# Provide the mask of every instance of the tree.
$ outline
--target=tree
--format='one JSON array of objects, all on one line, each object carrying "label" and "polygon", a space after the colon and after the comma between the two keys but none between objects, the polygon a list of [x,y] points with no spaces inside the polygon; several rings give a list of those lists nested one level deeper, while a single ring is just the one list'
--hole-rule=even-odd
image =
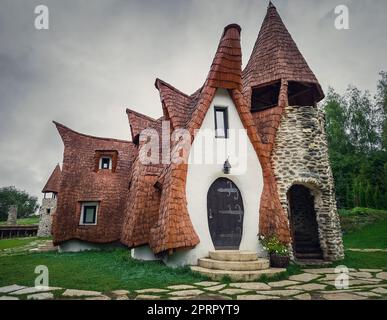
[{"label": "tree", "polygon": [[31,196],[25,191],[19,190],[12,186],[0,188],[0,220],[7,220],[9,206],[13,205],[17,205],[18,209],[18,218],[25,217],[32,214],[36,212],[39,207],[37,197]]},{"label": "tree", "polygon": [[353,86],[349,86],[344,95],[340,95],[330,88],[324,101],[324,109],[326,116],[326,129],[329,148],[329,154],[335,182],[336,197],[339,208],[351,208],[355,206],[367,206],[382,209],[387,209],[387,91],[387,72],[380,72],[381,78],[378,83],[376,96],[373,100],[368,91],[362,91]]},{"label": "tree", "polygon": [[381,134],[382,146],[385,151],[387,151],[387,72],[383,71],[378,74],[382,77],[381,78],[378,82],[377,89],[377,93],[375,98],[377,102],[378,114],[380,118],[379,119],[378,123]]}]

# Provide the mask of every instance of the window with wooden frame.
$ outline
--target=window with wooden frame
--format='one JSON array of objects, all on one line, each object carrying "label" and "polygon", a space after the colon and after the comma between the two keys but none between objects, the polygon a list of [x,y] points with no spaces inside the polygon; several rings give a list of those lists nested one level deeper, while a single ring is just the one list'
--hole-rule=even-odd
[{"label": "window with wooden frame", "polygon": [[98,150],[96,151],[95,152],[95,165],[94,170],[95,172],[102,171],[108,171],[115,172],[116,170],[118,158],[118,152],[116,151],[112,151]]},{"label": "window with wooden frame", "polygon": [[96,225],[97,223],[97,216],[98,212],[99,204],[98,202],[85,202],[81,203],[81,208],[80,225]]},{"label": "window with wooden frame", "polygon": [[228,131],[229,127],[228,118],[228,108],[226,107],[220,107],[216,106],[215,108],[214,106],[215,118],[215,137],[218,138],[228,138]]}]

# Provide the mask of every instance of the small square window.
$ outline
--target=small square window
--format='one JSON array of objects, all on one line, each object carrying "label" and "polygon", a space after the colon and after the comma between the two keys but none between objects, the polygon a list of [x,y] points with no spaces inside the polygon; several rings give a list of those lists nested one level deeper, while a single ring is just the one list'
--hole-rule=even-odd
[{"label": "small square window", "polygon": [[46,208],[46,213],[49,214],[51,213],[51,209],[49,207],[47,210]]},{"label": "small square window", "polygon": [[109,157],[102,157],[100,161],[100,169],[104,169],[108,170],[112,169],[112,159]]},{"label": "small square window", "polygon": [[228,112],[227,107],[216,107],[214,108],[215,112],[215,134],[216,138],[228,138]]},{"label": "small square window", "polygon": [[80,224],[83,225],[95,225],[97,221],[97,214],[98,204],[96,203],[84,203],[82,204]]}]

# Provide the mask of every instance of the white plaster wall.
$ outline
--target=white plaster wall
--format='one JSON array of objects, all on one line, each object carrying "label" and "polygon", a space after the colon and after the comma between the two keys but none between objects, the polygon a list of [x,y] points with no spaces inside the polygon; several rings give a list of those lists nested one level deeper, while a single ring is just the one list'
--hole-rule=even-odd
[{"label": "white plaster wall", "polygon": [[[164,260],[169,266],[188,265],[196,265],[199,258],[207,257],[209,250],[215,250],[209,231],[207,213],[207,192],[212,183],[219,177],[225,177],[233,181],[241,191],[244,207],[244,213],[243,230],[240,250],[258,251],[261,255],[263,253],[258,241],[259,206],[263,185],[262,169],[255,151],[245,131],[234,103],[226,90],[219,89],[216,94],[209,110],[206,115],[199,133],[209,132],[213,143],[213,148],[218,151],[217,162],[200,164],[192,163],[195,157],[199,158],[200,153],[208,155],[209,149],[203,149],[197,135],[191,149],[186,186],[186,190],[189,214],[195,230],[199,236],[200,242],[194,249],[178,251]],[[214,129],[214,106],[228,107],[229,128],[239,130],[242,139],[216,139]],[[231,174],[227,175],[223,174],[223,163],[228,158],[232,166]],[[237,150],[234,155],[233,149]],[[237,149],[233,144],[236,143]],[[204,153],[199,150],[204,150]]]},{"label": "white plaster wall", "polygon": [[137,247],[133,249],[132,248],[131,254],[132,258],[140,260],[149,261],[155,260],[159,260],[160,259],[156,258],[153,252],[149,246],[148,245],[144,245],[144,246]]},{"label": "white plaster wall", "polygon": [[123,246],[118,243],[104,244],[97,244],[84,241],[76,240],[69,240],[59,245],[58,251],[61,253],[64,252],[77,252],[91,250],[95,250],[110,249]]}]

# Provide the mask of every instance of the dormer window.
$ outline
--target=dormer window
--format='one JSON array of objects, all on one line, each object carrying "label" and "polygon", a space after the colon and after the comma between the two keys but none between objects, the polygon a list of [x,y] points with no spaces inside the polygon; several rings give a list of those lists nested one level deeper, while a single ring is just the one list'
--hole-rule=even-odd
[{"label": "dormer window", "polygon": [[279,95],[280,91],[281,83],[282,82],[278,81],[271,84],[262,86],[261,87],[253,88],[252,92],[251,101],[251,112],[262,111],[273,107],[278,106]]},{"label": "dormer window", "polygon": [[105,172],[110,170],[110,171],[114,173],[116,171],[118,159],[118,152],[116,151],[102,150],[96,150],[95,153],[95,161],[94,172],[103,171]]},{"label": "dormer window", "polygon": [[101,157],[100,161],[100,165],[99,169],[106,170],[111,170],[112,168],[112,161],[111,157],[108,157],[104,156],[106,157]]},{"label": "dormer window", "polygon": [[215,112],[215,134],[216,138],[228,138],[228,131],[229,127],[228,122],[228,111],[227,107],[216,107],[214,108]]}]

